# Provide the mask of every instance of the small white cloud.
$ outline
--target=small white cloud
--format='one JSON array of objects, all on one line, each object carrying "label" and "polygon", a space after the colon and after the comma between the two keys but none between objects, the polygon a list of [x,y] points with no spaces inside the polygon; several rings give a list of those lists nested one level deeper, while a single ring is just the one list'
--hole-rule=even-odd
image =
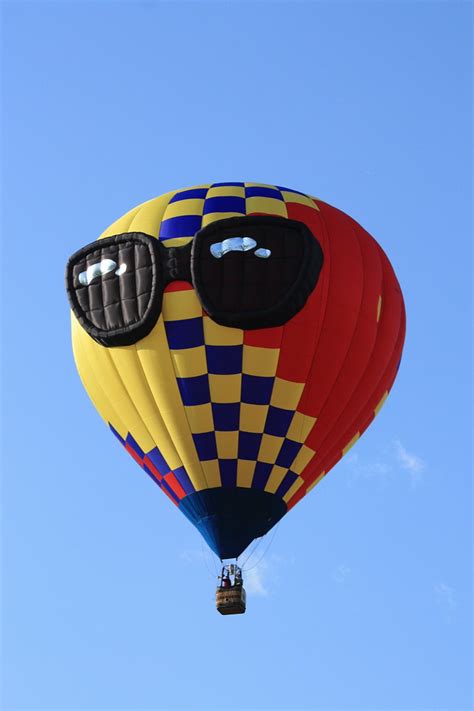
[{"label": "small white cloud", "polygon": [[203,551],[195,550],[185,550],[180,553],[180,559],[188,563],[193,564],[204,560],[204,555]]},{"label": "small white cloud", "polygon": [[244,582],[244,586],[248,594],[251,595],[266,597],[269,595],[268,584],[268,566],[263,560],[259,565],[251,569],[245,573]]},{"label": "small white cloud", "polygon": [[343,460],[349,475],[347,482],[348,486],[353,486],[358,480],[371,480],[378,483],[379,487],[386,487],[395,480],[400,478],[400,470],[408,472],[410,485],[414,487],[420,483],[423,472],[426,468],[426,462],[419,456],[407,450],[399,440],[394,440],[390,445],[380,450],[376,457],[367,461],[362,461],[358,453],[353,452]]},{"label": "small white cloud", "polygon": [[417,455],[407,451],[406,449],[399,440],[395,440],[394,443],[395,453],[397,461],[402,468],[403,469],[409,472],[412,486],[416,486],[420,482],[422,473],[426,466],[425,462]]},{"label": "small white cloud", "polygon": [[179,555],[180,559],[193,567],[197,567],[204,571],[206,571],[209,578],[216,580],[221,571],[221,567],[220,562],[217,557],[209,549],[205,549],[203,544],[202,549],[189,549],[181,551]]},{"label": "small white cloud", "polygon": [[352,486],[357,481],[362,479],[369,480],[376,480],[382,486],[386,486],[391,478],[392,472],[392,468],[389,462],[389,457],[382,458],[380,457],[368,462],[362,462],[358,454],[354,452],[344,461],[349,470],[348,486]]},{"label": "small white cloud", "polygon": [[434,587],[434,591],[436,603],[443,609],[446,614],[446,619],[449,623],[457,607],[457,603],[455,589],[446,583],[444,582],[437,582]]},{"label": "small white cloud", "polygon": [[340,584],[344,584],[351,572],[351,568],[344,563],[337,566],[332,575],[334,581]]},{"label": "small white cloud", "polygon": [[280,583],[280,576],[279,572],[282,567],[295,564],[295,556],[288,557],[275,554],[266,555],[262,558],[258,559],[258,550],[255,550],[251,556],[246,560],[243,566],[243,572],[244,586],[249,595],[265,597],[271,596]]}]

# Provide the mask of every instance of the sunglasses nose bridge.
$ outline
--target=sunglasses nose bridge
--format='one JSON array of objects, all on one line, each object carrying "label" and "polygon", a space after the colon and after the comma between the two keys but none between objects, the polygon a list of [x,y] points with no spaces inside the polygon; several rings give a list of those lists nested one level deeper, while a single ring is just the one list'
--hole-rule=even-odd
[{"label": "sunglasses nose bridge", "polygon": [[186,281],[192,284],[191,268],[190,264],[191,258],[191,252],[192,242],[180,247],[166,247],[160,241],[158,245],[160,252],[162,268],[163,282],[165,287],[173,281]]}]

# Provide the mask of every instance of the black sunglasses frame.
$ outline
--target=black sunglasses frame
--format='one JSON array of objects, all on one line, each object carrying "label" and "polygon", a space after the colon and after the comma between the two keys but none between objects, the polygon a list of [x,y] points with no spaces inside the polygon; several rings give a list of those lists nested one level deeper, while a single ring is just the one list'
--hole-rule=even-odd
[{"label": "black sunglasses frame", "polygon": [[[309,296],[316,286],[323,263],[323,253],[319,242],[304,223],[275,216],[258,215],[227,218],[214,222],[200,230],[188,244],[180,247],[170,247],[155,237],[139,232],[123,233],[96,241],[75,252],[68,261],[66,269],[66,288],[72,311],[85,331],[100,344],[107,347],[127,346],[136,343],[150,333],[157,322],[162,310],[163,293],[168,284],[177,280],[183,280],[192,284],[204,310],[214,321],[224,326],[249,330],[280,326],[287,322],[303,308]],[[216,270],[216,260],[208,255],[211,241],[237,233],[245,234],[252,231],[256,234],[263,230],[270,234],[291,233],[291,239],[298,240],[300,266],[293,282],[273,303],[264,308],[245,310],[225,309],[210,292],[209,281],[204,273],[206,269],[206,259]],[[111,328],[103,328],[94,323],[89,314],[101,308],[91,303],[91,294],[85,292],[90,286],[79,282],[79,272],[89,258],[99,259],[104,251],[127,249],[136,245],[141,259],[146,265],[138,268],[151,270],[151,276],[146,293],[136,296],[146,296],[146,306],[129,321]],[[107,308],[104,304],[104,284],[96,284],[94,290],[96,302],[102,298],[102,309]],[[104,277],[105,288],[111,285],[111,278]]]}]

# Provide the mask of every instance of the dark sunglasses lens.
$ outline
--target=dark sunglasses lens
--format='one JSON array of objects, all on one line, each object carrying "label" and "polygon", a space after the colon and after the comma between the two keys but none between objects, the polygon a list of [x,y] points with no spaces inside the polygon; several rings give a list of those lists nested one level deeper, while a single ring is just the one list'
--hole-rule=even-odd
[{"label": "dark sunglasses lens", "polygon": [[106,346],[131,345],[150,333],[159,315],[161,304],[161,271],[156,239],[141,233],[127,233],[97,241],[78,251],[69,260],[66,272],[66,286],[71,307],[82,326],[96,341]]},{"label": "dark sunglasses lens", "polygon": [[193,244],[192,269],[194,283],[204,307],[212,318],[223,325],[251,329],[283,325],[302,308],[316,285],[323,262],[323,254],[318,241],[303,223],[278,217],[266,216],[245,216],[226,219],[213,223],[197,233]]}]

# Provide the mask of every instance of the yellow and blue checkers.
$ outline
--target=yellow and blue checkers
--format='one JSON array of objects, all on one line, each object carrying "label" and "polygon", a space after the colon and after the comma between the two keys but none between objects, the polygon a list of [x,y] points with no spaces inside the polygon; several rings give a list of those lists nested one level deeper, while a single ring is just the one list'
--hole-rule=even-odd
[{"label": "yellow and blue checkers", "polygon": [[[297,410],[305,383],[286,376],[285,365],[289,349],[282,350],[286,326],[250,331],[220,326],[206,315],[191,284],[175,281],[165,291],[161,315],[152,332],[135,345],[108,349],[96,343],[73,321],[74,351],[81,377],[94,403],[122,445],[177,506],[189,517],[220,557],[235,557],[258,535],[262,535],[287,511],[287,503],[305,482],[300,475],[315,453],[303,444],[317,419]],[[144,231],[170,246],[188,243],[198,230],[214,221],[245,214],[267,214],[288,217],[287,205],[295,203],[319,210],[313,198],[287,188],[239,182],[209,184],[174,192],[143,204],[106,229],[102,237],[129,231]],[[242,515],[247,522],[240,539],[231,541],[229,532],[220,530],[216,517],[225,510],[232,530],[232,491],[239,489],[253,490],[252,500],[247,497]],[[224,493],[205,498],[202,493],[222,489]]]}]

